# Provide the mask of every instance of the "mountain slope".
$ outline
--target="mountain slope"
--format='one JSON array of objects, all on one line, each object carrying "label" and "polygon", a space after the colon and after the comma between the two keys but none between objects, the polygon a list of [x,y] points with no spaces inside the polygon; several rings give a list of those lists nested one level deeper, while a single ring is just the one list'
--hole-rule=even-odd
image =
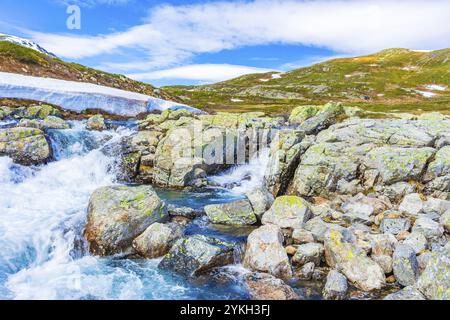
[{"label": "mountain slope", "polygon": [[196,86],[177,86],[163,88],[167,93],[178,96],[186,103],[211,111],[243,111],[262,110],[272,113],[287,113],[295,106],[332,101],[340,101],[350,105],[361,106],[373,111],[402,111],[415,112],[423,110],[439,110],[450,114],[450,49],[427,52],[420,52],[404,49],[389,49],[367,56],[336,59],[284,73],[251,74],[227,81],[210,85]]},{"label": "mountain slope", "polygon": [[22,43],[5,39],[5,36],[0,34],[0,71],[40,77],[47,77],[66,80],[91,83],[115,88],[139,93],[168,100],[178,101],[178,99],[150,85],[130,79],[122,75],[112,74],[73,63],[66,62],[49,53],[38,45],[31,42],[27,43]]}]

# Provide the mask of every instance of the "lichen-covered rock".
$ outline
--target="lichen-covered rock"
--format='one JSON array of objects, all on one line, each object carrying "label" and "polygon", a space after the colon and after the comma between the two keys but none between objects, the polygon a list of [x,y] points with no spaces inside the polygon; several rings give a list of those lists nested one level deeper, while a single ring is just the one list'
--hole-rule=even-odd
[{"label": "lichen-covered rock", "polygon": [[2,120],[12,115],[13,111],[10,107],[4,106],[0,106],[0,120]]},{"label": "lichen-covered rock", "polygon": [[58,117],[52,116],[47,116],[42,122],[42,124],[43,128],[48,129],[69,129],[70,127],[70,125],[64,120]]},{"label": "lichen-covered rock", "polygon": [[411,148],[389,147],[379,147],[371,150],[367,156],[366,164],[368,168],[374,169],[378,171],[384,184],[391,184],[402,181],[407,181],[413,179],[419,179],[429,159],[434,155],[435,151],[433,148]]},{"label": "lichen-covered rock", "polygon": [[388,233],[396,235],[404,231],[408,231],[410,228],[411,224],[409,220],[409,219],[398,217],[389,217],[389,216],[382,219],[381,223],[380,228],[383,233]]},{"label": "lichen-covered rock", "polygon": [[139,236],[133,240],[132,245],[133,247],[140,256],[150,259],[158,258],[166,254],[170,249],[175,241],[183,236],[183,228],[180,224],[174,223],[163,224],[156,222],[151,225]]},{"label": "lichen-covered rock", "polygon": [[398,242],[396,238],[391,234],[387,233],[388,234],[378,234],[372,235],[370,236],[371,242],[371,248],[372,256],[377,255],[383,255],[392,256],[393,253]]},{"label": "lichen-covered rock", "polygon": [[333,269],[328,273],[323,291],[323,295],[325,299],[330,300],[341,300],[345,299],[347,293],[348,287],[347,281],[346,277],[339,272]]},{"label": "lichen-covered rock", "polygon": [[398,244],[395,249],[393,256],[393,269],[395,277],[400,284],[404,286],[409,286],[415,284],[418,276],[419,270],[419,266],[417,260],[415,251],[410,246],[403,244]]},{"label": "lichen-covered rock", "polygon": [[407,286],[401,290],[394,293],[392,293],[386,296],[383,300],[426,300],[426,299],[423,295],[418,289],[413,286]]},{"label": "lichen-covered rock", "polygon": [[244,281],[248,289],[251,299],[256,300],[296,300],[300,298],[298,296],[293,289],[281,280],[269,274],[265,273],[259,273],[255,272],[244,276]]},{"label": "lichen-covered rock", "polygon": [[355,239],[355,237],[349,230],[337,224],[328,223],[323,221],[321,217],[315,217],[310,220],[306,223],[304,228],[312,234],[314,239],[319,242],[324,242],[326,234],[328,230],[334,230],[341,233],[347,240],[351,238],[353,242]]},{"label": "lichen-covered rock", "polygon": [[403,242],[403,244],[410,246],[415,252],[417,255],[427,249],[428,243],[426,238],[423,234],[414,232],[410,234],[409,234]]},{"label": "lichen-covered rock", "polygon": [[410,216],[414,216],[415,217],[420,213],[422,212],[424,204],[424,202],[421,197],[420,194],[416,193],[412,193],[405,196],[401,203],[398,210]]},{"label": "lichen-covered rock", "polygon": [[147,229],[152,223],[159,222],[166,220],[168,216],[166,205],[157,195],[151,186],[139,186],[135,187],[119,186],[112,186],[110,187],[103,187],[95,190],[90,199],[88,209],[88,215],[85,236],[89,243],[91,252],[96,255],[106,256],[124,252],[129,252],[133,240]]},{"label": "lichen-covered rock", "polygon": [[325,129],[339,121],[340,117],[345,114],[343,106],[340,104],[329,103],[324,106],[320,108],[319,112],[317,112],[314,116],[310,117],[300,124],[299,128],[307,134],[315,134],[320,131]]},{"label": "lichen-covered rock", "polygon": [[32,128],[15,127],[15,128],[0,129],[0,156],[9,156],[17,163],[25,165],[32,165],[41,164],[47,161],[51,158],[51,149],[42,131],[38,129]]},{"label": "lichen-covered rock", "polygon": [[293,196],[282,196],[277,198],[276,198],[273,204],[269,210],[263,215],[262,220],[262,224],[273,224],[277,225],[281,228],[290,228],[294,229],[298,228],[302,228],[307,221],[311,218],[311,211],[309,203],[305,200],[299,197]]},{"label": "lichen-covered rock", "polygon": [[331,229],[326,232],[324,241],[325,255],[325,259],[328,265],[333,268],[342,263],[353,259],[357,256],[365,257],[366,253],[361,248],[357,247],[354,243],[357,239],[346,237],[344,232],[340,230],[335,230]]},{"label": "lichen-covered rock", "polygon": [[301,266],[307,263],[312,262],[317,266],[319,266],[324,254],[324,246],[319,243],[308,243],[297,246],[297,250],[295,254],[292,259],[292,264]]},{"label": "lichen-covered rock", "polygon": [[259,272],[266,272],[280,278],[288,279],[292,276],[291,266],[286,252],[283,246],[283,236],[279,227],[275,225],[269,224],[270,225],[265,225],[255,230],[248,236],[246,250],[243,264],[246,267]]},{"label": "lichen-covered rock", "polygon": [[435,241],[439,239],[443,234],[444,231],[442,227],[439,223],[434,221],[430,218],[426,217],[419,217],[415,222],[413,227],[412,230],[413,232],[422,234],[430,241]]},{"label": "lichen-covered rock", "polygon": [[431,180],[443,176],[450,174],[450,145],[441,148],[435,155],[433,161],[429,164],[428,169],[426,175],[426,180]]},{"label": "lichen-covered rock", "polygon": [[205,210],[206,214],[212,223],[218,224],[235,225],[252,225],[256,223],[257,219],[254,213],[253,208],[248,199],[244,199],[228,203],[223,204],[219,204],[209,205],[205,206]]},{"label": "lichen-covered rock", "polygon": [[214,268],[230,264],[234,262],[234,244],[222,241],[218,239],[201,235],[193,235],[195,236],[184,237],[176,241],[175,243],[159,264],[158,268],[165,270],[170,270],[178,274],[193,277],[209,271]]},{"label": "lichen-covered rock", "polygon": [[354,258],[344,262],[338,266],[338,270],[341,271],[352,284],[359,289],[365,291],[379,290],[385,285],[386,281],[385,277],[384,272],[380,266],[375,262],[371,259],[365,256],[355,256]]},{"label": "lichen-covered rock", "polygon": [[250,192],[246,193],[246,196],[250,202],[251,205],[253,209],[255,215],[260,219],[261,219],[262,215],[271,207],[274,201],[274,197],[273,196],[266,188],[262,187],[254,190]]},{"label": "lichen-covered rock", "polygon": [[385,255],[372,255],[371,258],[374,261],[380,266],[385,274],[389,274],[392,273],[393,269],[393,259],[391,256]]},{"label": "lichen-covered rock", "polygon": [[323,106],[311,105],[306,105],[304,106],[300,106],[293,109],[290,115],[289,119],[289,123],[292,125],[296,125],[301,124],[308,119],[314,116],[319,112],[322,107]]},{"label": "lichen-covered rock", "polygon": [[44,119],[49,116],[52,116],[61,117],[61,112],[57,109],[49,105],[35,105],[37,106],[32,106],[25,109],[24,112],[23,116],[24,118],[35,119]]},{"label": "lichen-covered rock", "polygon": [[315,242],[315,240],[313,235],[311,232],[304,229],[294,229],[292,233],[292,240],[293,240],[295,244],[300,244],[311,243]]},{"label": "lichen-covered rock", "polygon": [[440,252],[433,252],[428,262],[427,266],[420,276],[417,283],[418,288],[428,299],[437,300],[450,300],[450,245],[446,245]]},{"label": "lichen-covered rock", "polygon": [[95,115],[89,118],[87,122],[86,127],[87,130],[100,131],[106,130],[105,120],[103,116],[104,115],[97,114],[99,115]]}]

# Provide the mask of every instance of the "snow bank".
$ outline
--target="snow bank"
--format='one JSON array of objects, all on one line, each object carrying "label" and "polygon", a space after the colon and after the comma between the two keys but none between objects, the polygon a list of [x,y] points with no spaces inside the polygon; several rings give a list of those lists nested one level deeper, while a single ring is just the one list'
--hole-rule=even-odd
[{"label": "snow bank", "polygon": [[53,104],[59,106],[64,109],[79,112],[88,109],[100,109],[112,114],[127,116],[134,116],[140,113],[148,112],[158,110],[162,111],[168,109],[185,109],[197,113],[201,112],[200,110],[181,104],[141,94],[113,88],[87,83],[61,80],[57,79],[27,76],[17,74],[0,72],[0,97],[5,98],[11,98],[35,100]]}]

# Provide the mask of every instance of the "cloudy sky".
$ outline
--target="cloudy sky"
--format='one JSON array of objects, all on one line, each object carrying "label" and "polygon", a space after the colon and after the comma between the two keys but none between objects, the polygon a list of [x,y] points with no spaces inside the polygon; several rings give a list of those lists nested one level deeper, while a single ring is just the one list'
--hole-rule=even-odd
[{"label": "cloudy sky", "polygon": [[[38,0],[29,1],[2,0],[0,4],[0,32],[7,33],[32,39],[61,58],[109,71],[128,75],[132,78],[158,85],[209,83],[231,78],[244,74],[271,70],[286,71],[334,57],[358,55],[393,47],[403,47],[418,50],[429,50],[450,47],[450,0],[377,0],[283,0],[228,1],[170,0],[165,1],[145,0]],[[79,6],[81,14],[81,29],[67,29],[67,8],[71,5]]]}]

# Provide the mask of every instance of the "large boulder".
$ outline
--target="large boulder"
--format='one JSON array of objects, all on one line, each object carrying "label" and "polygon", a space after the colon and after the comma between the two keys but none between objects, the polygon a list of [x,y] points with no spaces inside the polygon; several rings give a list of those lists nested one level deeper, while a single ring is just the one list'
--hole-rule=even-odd
[{"label": "large boulder", "polygon": [[328,273],[323,291],[323,295],[325,299],[330,300],[341,300],[345,299],[347,293],[348,287],[347,281],[346,277],[339,272],[333,269]]},{"label": "large boulder", "polygon": [[133,240],[132,245],[136,252],[141,256],[150,259],[161,257],[169,251],[175,241],[183,236],[183,228],[180,224],[174,223],[170,223],[164,224],[156,222],[151,225],[139,236]]},{"label": "large boulder", "polygon": [[104,256],[122,253],[130,252],[132,241],[146,230],[152,223],[164,221],[168,218],[167,208],[164,202],[160,199],[151,186],[139,186],[135,187],[119,186],[101,187],[93,192],[89,201],[87,222],[85,234],[86,238],[89,242],[90,250],[93,254]]},{"label": "large boulder", "polygon": [[251,299],[256,300],[296,300],[300,298],[298,296],[293,289],[281,280],[269,274],[265,273],[254,272],[244,276],[244,280],[250,295]]},{"label": "large boulder", "polygon": [[40,129],[17,127],[15,128],[0,129],[0,156],[9,156],[17,163],[25,165],[35,165],[44,163],[51,158],[51,149],[43,132]]},{"label": "large boulder", "polygon": [[413,232],[422,234],[430,241],[436,241],[443,235],[444,231],[441,225],[437,222],[428,217],[419,217],[415,222],[413,227],[412,230]]},{"label": "large boulder", "polygon": [[301,124],[308,119],[316,115],[320,110],[322,106],[312,105],[304,105],[306,106],[301,106],[294,108],[291,112],[289,119],[289,123],[292,125],[297,125]]},{"label": "large boulder", "polygon": [[280,227],[270,224],[269,225],[265,225],[253,231],[248,237],[245,255],[243,263],[245,267],[249,268],[256,271],[269,273],[277,277],[286,279],[292,276],[291,266],[286,252],[283,246],[284,237],[283,236]]},{"label": "large boulder", "polygon": [[447,245],[438,252],[433,252],[424,271],[423,271],[418,280],[417,285],[418,289],[429,299],[436,300],[450,300],[450,245]]},{"label": "large boulder", "polygon": [[271,207],[274,201],[274,197],[273,196],[266,188],[262,187],[251,191],[247,193],[246,194],[247,199],[249,200],[252,207],[255,215],[260,219],[261,219],[262,215]]},{"label": "large boulder", "polygon": [[245,200],[240,200],[229,203],[209,205],[205,206],[205,210],[206,214],[212,223],[218,224],[235,225],[252,225],[256,223],[257,219],[254,213],[253,208],[248,199],[243,199]]},{"label": "large boulder", "polygon": [[61,116],[61,112],[57,109],[56,108],[49,105],[39,105],[31,106],[25,109],[23,113],[23,117],[25,118],[34,119],[44,119],[49,116],[54,116],[59,117]]},{"label": "large boulder", "polygon": [[393,269],[395,277],[400,284],[404,286],[409,286],[415,284],[418,276],[419,271],[419,267],[415,251],[410,246],[403,244],[398,244],[395,249],[393,257]]},{"label": "large boulder", "polygon": [[159,264],[158,268],[165,270],[170,270],[178,274],[191,277],[200,275],[214,268],[223,266],[234,262],[234,244],[225,242],[218,239],[201,235],[193,235],[195,236],[184,237],[175,242],[175,243]]},{"label": "large boulder", "polygon": [[262,220],[262,224],[274,224],[282,228],[291,228],[293,229],[302,228],[306,222],[310,219],[312,215],[309,203],[302,198],[295,196],[283,196],[276,198],[273,204],[269,210],[263,215]]},{"label": "large boulder", "polygon": [[307,134],[315,134],[322,130],[326,129],[330,126],[338,122],[340,117],[344,115],[345,113],[343,106],[340,104],[329,103],[324,106],[320,108],[319,112],[305,120],[298,128],[303,131]]}]

